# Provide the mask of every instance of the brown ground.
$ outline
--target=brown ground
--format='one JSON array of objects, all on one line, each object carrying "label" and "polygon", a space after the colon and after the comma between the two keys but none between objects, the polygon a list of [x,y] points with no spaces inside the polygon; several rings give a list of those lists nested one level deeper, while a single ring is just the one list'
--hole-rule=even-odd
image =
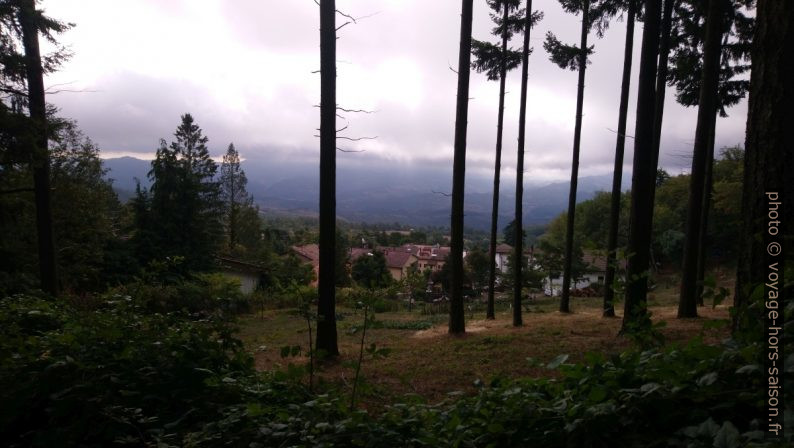
[{"label": "brown ground", "polygon": [[[523,312],[524,326],[513,328],[511,310],[497,308],[497,320],[485,321],[483,311],[466,315],[467,334],[453,337],[447,333],[446,316],[422,314],[420,310],[377,314],[380,321],[433,322],[434,327],[424,330],[368,329],[365,343],[390,348],[391,352],[386,358],[373,360],[365,354],[362,374],[369,387],[363,398],[366,405],[375,407],[398,400],[406,394],[416,394],[432,402],[444,399],[450,391],[472,392],[474,380],[488,381],[496,377],[553,376],[556,372],[531,364],[527,357],[545,363],[560,354],[570,354],[569,362],[582,360],[586,352],[616,353],[631,346],[631,341],[617,335],[621,324],[621,318],[601,318],[600,298],[573,298],[571,315],[556,312],[557,299],[543,297],[532,304],[532,312]],[[256,365],[259,370],[283,369],[288,363],[301,364],[308,362],[306,357],[280,358],[280,348],[287,345],[301,345],[304,351],[308,346],[308,335],[304,321],[285,310],[266,311],[264,318],[251,316],[242,320],[241,337],[255,354]],[[682,342],[701,336],[708,342],[716,342],[727,336],[727,327],[720,330],[704,330],[704,322],[728,319],[728,306],[700,307],[698,319],[677,319],[673,291],[656,293],[649,303],[654,322],[665,321],[666,325],[660,329],[668,343]],[[360,334],[350,335],[346,332],[363,319],[349,310],[341,310],[346,316],[338,323],[339,333],[340,361],[322,363],[317,376],[327,383],[349,389],[355,372],[354,364],[359,352]]]}]

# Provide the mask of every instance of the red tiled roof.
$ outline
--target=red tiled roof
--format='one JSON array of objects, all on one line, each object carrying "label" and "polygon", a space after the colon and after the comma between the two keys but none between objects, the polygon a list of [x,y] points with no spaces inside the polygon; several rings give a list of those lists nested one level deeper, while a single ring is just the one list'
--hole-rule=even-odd
[{"label": "red tiled roof", "polygon": [[385,255],[387,267],[392,268],[403,268],[413,255],[407,252],[403,251],[389,251],[384,253]]},{"label": "red tiled roof", "polygon": [[309,245],[297,246],[293,246],[292,249],[296,254],[304,258],[306,262],[311,262],[312,265],[315,266],[319,265],[319,246],[316,244],[307,244]]}]

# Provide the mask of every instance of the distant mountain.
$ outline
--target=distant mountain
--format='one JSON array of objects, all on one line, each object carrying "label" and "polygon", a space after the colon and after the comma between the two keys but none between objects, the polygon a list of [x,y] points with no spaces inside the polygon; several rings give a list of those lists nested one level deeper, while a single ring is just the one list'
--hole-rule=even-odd
[{"label": "distant mountain", "polygon": [[[446,194],[451,184],[451,169],[440,173],[428,168],[398,169],[386,166],[371,166],[364,168],[340,165],[337,174],[337,212],[340,218],[353,222],[382,223],[398,223],[415,226],[449,226],[450,199]],[[290,162],[277,165],[247,160],[242,163],[249,180],[249,191],[265,213],[292,216],[317,216],[319,195],[318,168],[315,164]],[[526,225],[546,223],[567,209],[569,182],[559,182],[541,186],[526,186],[524,196],[524,221]],[[114,179],[114,187],[123,200],[133,196],[136,185],[135,178],[139,179],[142,186],[149,186],[147,175],[151,162],[130,157],[105,159],[105,165],[109,170],[108,177]],[[490,179],[473,178],[467,179],[465,205],[465,219],[467,227],[486,230],[490,225],[491,204]],[[611,175],[580,177],[577,198],[579,202],[592,198],[597,191],[611,191]],[[503,184],[500,205],[499,227],[503,228],[512,218],[514,207],[513,184]]]}]

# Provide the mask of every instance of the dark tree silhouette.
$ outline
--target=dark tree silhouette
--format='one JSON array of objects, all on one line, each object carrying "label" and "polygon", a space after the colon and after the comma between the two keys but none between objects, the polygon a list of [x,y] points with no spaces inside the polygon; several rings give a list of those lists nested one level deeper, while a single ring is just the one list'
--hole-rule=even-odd
[{"label": "dark tree silhouette", "polygon": [[320,163],[319,235],[318,319],[316,341],[316,348],[332,358],[339,355],[336,322],[335,295],[336,219],[336,106],[336,28],[335,21],[336,9],[334,0],[321,0],[319,4],[320,8],[321,86]]},{"label": "dark tree silhouette", "polygon": [[227,246],[230,253],[235,251],[240,239],[240,219],[244,209],[253,206],[253,199],[246,190],[247,178],[241,167],[239,154],[231,142],[220,166],[220,186],[221,200],[223,204],[223,218],[226,229]]},{"label": "dark tree silhouette", "polygon": [[141,226],[136,229],[133,239],[140,261],[146,263],[155,259],[161,260],[167,257],[180,256],[185,258],[181,268],[188,270],[208,270],[214,267],[214,255],[219,247],[222,236],[220,190],[216,180],[217,164],[211,159],[206,145],[208,141],[190,114],[184,114],[174,135],[177,139],[168,146],[162,138],[148,176],[152,180],[151,195],[139,188],[135,204],[136,220]]},{"label": "dark tree silhouette", "polygon": [[[712,185],[710,173],[713,165],[714,143],[713,137],[716,124],[716,113],[727,117],[726,108],[736,104],[745,94],[750,83],[738,75],[747,73],[753,19],[743,10],[752,6],[753,1],[739,0],[723,0],[721,14],[720,37],[712,36],[715,40],[720,39],[717,61],[718,69],[717,103],[714,117],[709,116],[706,124],[710,125],[706,146],[703,152],[703,167],[696,180],[701,186],[701,207],[693,225],[697,224],[696,234],[686,233],[684,256],[692,258],[683,260],[684,272],[681,300],[694,300],[698,303],[702,303],[703,282],[705,267],[707,228]],[[675,36],[668,80],[677,87],[677,101],[686,106],[699,105],[704,65],[704,39],[707,26],[706,19],[709,3],[680,0],[676,5]],[[687,290],[685,299],[683,289]],[[697,194],[690,190],[690,195]],[[698,203],[693,197],[689,199]]]},{"label": "dark tree silhouette", "polygon": [[464,280],[463,261],[464,190],[465,174],[466,141],[468,118],[468,110],[473,9],[473,0],[462,0],[461,22],[459,52],[455,131],[454,142],[453,177],[451,205],[451,233],[449,261],[451,274],[450,283],[450,308],[449,333],[458,334],[465,332],[465,321],[462,290],[462,285]]},{"label": "dark tree silhouette", "polygon": [[517,8],[519,4],[519,0],[488,0],[489,7],[497,12],[501,9],[502,13],[501,22],[498,16],[491,14],[492,19],[500,25],[493,30],[495,34],[501,35],[501,48],[492,43],[476,40],[472,40],[472,51],[475,58],[472,67],[479,72],[486,72],[489,80],[500,80],[499,98],[493,191],[489,252],[490,256],[488,278],[488,291],[486,319],[495,319],[494,300],[494,288],[496,276],[495,256],[497,235],[499,200],[501,160],[504,110],[505,85],[507,71],[517,67],[520,60],[520,53],[508,48],[508,42],[513,33],[509,26],[510,11]]},{"label": "dark tree silhouette", "polygon": [[25,54],[25,60],[27,88],[27,99],[31,122],[35,130],[35,137],[32,142],[31,155],[33,170],[34,190],[36,210],[36,227],[37,231],[40,279],[42,290],[56,297],[59,292],[56,253],[52,222],[52,213],[50,179],[50,160],[48,148],[48,132],[42,62],[39,46],[37,14],[34,0],[22,0],[19,9],[19,21]]},{"label": "dark tree silhouette", "polygon": [[631,331],[650,324],[647,312],[647,289],[653,212],[652,197],[656,182],[657,168],[654,164],[656,157],[653,152],[654,117],[655,113],[655,85],[660,28],[661,0],[645,0],[645,15],[639,71],[637,109],[636,115],[629,239],[626,295],[622,332]]},{"label": "dark tree silhouette", "polygon": [[605,276],[605,283],[603,313],[604,317],[614,317],[614,291],[613,287],[616,271],[618,235],[620,216],[621,191],[626,129],[633,49],[634,26],[637,0],[627,0],[627,21],[621,89],[613,178],[611,197],[610,218],[607,247],[607,264]]},{"label": "dark tree silhouette", "polygon": [[581,133],[585,79],[585,73],[589,55],[593,53],[593,46],[587,47],[588,35],[591,28],[596,27],[597,34],[600,38],[608,25],[608,19],[616,13],[616,3],[605,1],[600,2],[588,0],[559,0],[565,11],[576,14],[581,13],[582,17],[581,34],[579,46],[567,45],[559,41],[553,33],[548,32],[543,46],[549,54],[550,60],[563,69],[578,70],[577,104],[576,109],[571,176],[568,207],[565,257],[564,261],[563,284],[559,311],[567,313],[571,311],[569,306],[575,213],[576,198],[578,183],[578,173],[580,153]]},{"label": "dark tree silhouette", "polygon": [[532,0],[528,0],[524,31],[522,58],[522,74],[519,119],[519,126],[517,152],[516,183],[514,229],[514,237],[515,241],[513,252],[514,267],[513,272],[514,276],[513,307],[513,326],[519,326],[523,325],[521,304],[523,283],[522,278],[522,265],[524,232],[523,227],[523,183],[526,107],[528,76],[528,60],[531,49],[529,45],[531,29],[533,24]]},{"label": "dark tree silhouette", "polygon": [[678,313],[678,317],[697,317],[697,299],[696,295],[698,243],[701,221],[701,208],[703,204],[704,185],[707,154],[718,106],[720,47],[722,32],[723,0],[709,0],[703,55],[703,67],[700,85],[700,91],[693,160],[690,178],[690,194],[688,203],[681,285]]},{"label": "dark tree silhouette", "polygon": [[[794,195],[790,179],[794,161],[794,135],[791,131],[791,125],[794,121],[794,111],[791,106],[794,102],[794,24],[794,2],[758,0],[756,15],[757,24],[752,42],[752,59],[753,69],[751,74],[744,165],[744,185],[742,199],[742,237],[740,241],[734,304],[738,312],[734,318],[734,330],[739,329],[745,321],[754,325],[767,316],[762,297],[759,304],[752,304],[753,289],[762,287],[767,282],[771,264],[777,262],[782,276],[783,263],[792,261],[791,244],[791,227],[794,220],[794,208],[789,204],[782,208],[782,215],[778,219],[784,226],[775,237],[770,235],[769,224],[770,202],[776,201],[766,193],[779,193],[779,202],[790,200]],[[767,248],[773,238],[784,247],[783,253],[777,256],[768,255]],[[792,296],[791,279],[786,279],[788,284],[779,294],[780,298]],[[759,335],[754,340],[761,340]]]}]

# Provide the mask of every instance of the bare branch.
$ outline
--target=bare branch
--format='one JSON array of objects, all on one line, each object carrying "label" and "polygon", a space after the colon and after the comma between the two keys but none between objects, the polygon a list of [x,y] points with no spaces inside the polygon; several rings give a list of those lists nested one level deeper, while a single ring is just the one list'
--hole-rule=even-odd
[{"label": "bare branch", "polygon": [[344,140],[351,141],[374,140],[378,138],[377,136],[373,136],[357,137],[358,138],[342,136],[338,136],[335,138]]},{"label": "bare branch", "polygon": [[453,68],[449,62],[448,60],[448,65],[449,71],[450,69],[453,73],[458,74],[459,74],[458,71]]},{"label": "bare branch", "polygon": [[370,114],[378,112],[379,111],[373,111],[361,109],[349,109],[338,106],[337,105],[336,109],[348,113],[361,113]]},{"label": "bare branch", "polygon": [[345,149],[338,147],[336,149],[341,152],[348,153],[359,153],[367,151],[365,150],[353,150]]},{"label": "bare branch", "polygon": [[634,136],[629,135],[625,134],[621,134],[615,130],[608,128],[606,128],[607,130],[611,132],[622,136],[628,138],[634,139]]},{"label": "bare branch", "polygon": [[441,195],[447,197],[451,197],[451,194],[437,191],[431,189],[432,193]]}]

